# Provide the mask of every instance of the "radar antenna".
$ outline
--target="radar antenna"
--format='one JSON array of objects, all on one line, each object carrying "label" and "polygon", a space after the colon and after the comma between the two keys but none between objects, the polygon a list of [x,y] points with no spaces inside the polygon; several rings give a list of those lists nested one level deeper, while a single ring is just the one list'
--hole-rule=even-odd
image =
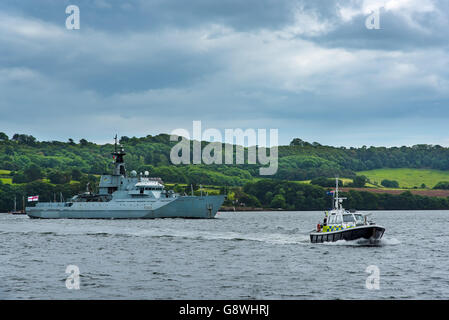
[{"label": "radar antenna", "polygon": [[114,149],[115,152],[117,152],[117,133],[114,138],[115,142]]}]

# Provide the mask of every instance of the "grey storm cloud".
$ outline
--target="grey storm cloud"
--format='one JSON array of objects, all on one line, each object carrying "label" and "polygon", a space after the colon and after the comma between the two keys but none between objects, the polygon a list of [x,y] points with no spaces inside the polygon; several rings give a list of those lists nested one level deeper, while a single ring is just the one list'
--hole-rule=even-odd
[{"label": "grey storm cloud", "polygon": [[[283,0],[163,1],[67,1],[49,0],[16,2],[5,0],[0,5],[0,129],[9,134],[20,132],[33,134],[40,139],[86,138],[96,141],[104,141],[117,131],[122,135],[139,136],[171,131],[177,128],[191,129],[193,119],[203,121],[204,127],[227,128],[279,128],[280,143],[285,144],[295,137],[337,145],[370,145],[430,143],[449,145],[446,120],[449,115],[449,57],[448,50],[449,5],[446,1],[416,0],[287,1]],[[80,7],[81,30],[65,29],[65,9],[70,3]],[[380,30],[366,30],[365,20],[375,7],[380,9]]]}]

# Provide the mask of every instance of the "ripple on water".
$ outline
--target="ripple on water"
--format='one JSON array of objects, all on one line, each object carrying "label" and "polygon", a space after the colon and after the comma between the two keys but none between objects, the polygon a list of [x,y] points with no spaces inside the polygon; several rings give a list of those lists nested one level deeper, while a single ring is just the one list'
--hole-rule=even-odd
[{"label": "ripple on water", "polygon": [[[0,297],[15,298],[96,298],[100,299],[119,298],[233,299],[240,297],[264,299],[270,298],[293,299],[374,299],[449,298],[449,288],[445,250],[447,237],[434,237],[449,228],[448,211],[426,212],[375,212],[376,221],[386,227],[385,237],[375,244],[353,241],[340,241],[333,243],[311,244],[308,233],[322,216],[322,212],[295,212],[221,213],[218,220],[201,220],[166,219],[158,220],[34,220],[0,215],[0,261],[2,268]],[[65,289],[66,267],[69,263],[80,267],[80,286],[88,289],[75,293]],[[365,289],[367,265],[378,265],[380,272],[380,290],[375,292]],[[331,287],[327,275],[330,271],[335,277]],[[400,228],[402,221],[407,221],[408,228]],[[423,219],[428,224],[421,229]]]}]

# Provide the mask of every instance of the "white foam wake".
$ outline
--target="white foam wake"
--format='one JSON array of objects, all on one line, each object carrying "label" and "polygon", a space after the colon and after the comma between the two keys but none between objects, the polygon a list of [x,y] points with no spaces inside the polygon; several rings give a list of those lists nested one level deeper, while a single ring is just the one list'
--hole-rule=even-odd
[{"label": "white foam wake", "polygon": [[375,240],[361,239],[349,241],[343,240],[339,240],[335,242],[327,242],[321,243],[325,245],[338,246],[384,246],[397,245],[401,243],[398,239],[394,238],[383,238],[379,240]]}]

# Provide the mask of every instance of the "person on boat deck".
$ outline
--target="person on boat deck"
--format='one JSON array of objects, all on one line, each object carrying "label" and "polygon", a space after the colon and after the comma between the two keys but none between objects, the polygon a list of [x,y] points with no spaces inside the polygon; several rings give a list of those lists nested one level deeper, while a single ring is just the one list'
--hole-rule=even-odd
[{"label": "person on boat deck", "polygon": [[327,224],[327,213],[326,211],[325,216],[323,222],[323,226],[326,226]]}]

